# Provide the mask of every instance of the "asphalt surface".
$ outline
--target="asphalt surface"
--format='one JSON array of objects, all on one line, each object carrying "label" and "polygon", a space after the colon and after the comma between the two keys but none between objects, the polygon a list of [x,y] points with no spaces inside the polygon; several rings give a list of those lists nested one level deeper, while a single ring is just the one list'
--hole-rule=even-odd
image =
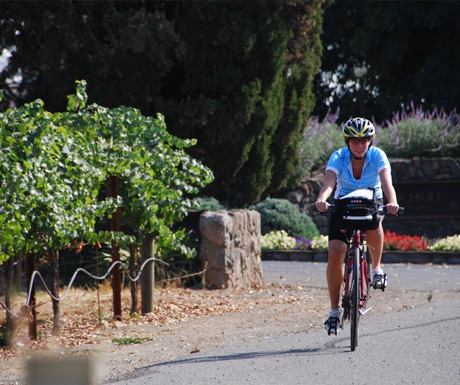
[{"label": "asphalt surface", "polygon": [[[336,336],[329,336],[322,330],[279,336],[254,343],[248,343],[190,355],[173,361],[145,367],[133,373],[131,377],[110,384],[140,385],[145,384],[195,384],[206,385],[227,384],[232,385],[248,383],[253,385],[288,384],[331,384],[335,383],[384,385],[403,384],[460,385],[460,293],[457,299],[429,303],[403,312],[388,313],[377,317],[365,317],[361,323],[359,346],[355,352],[349,352],[349,324]],[[435,290],[447,290],[458,291],[460,286],[460,266],[385,265],[385,269],[391,280],[392,289]],[[265,261],[263,267],[266,281],[324,287],[325,264],[318,263]]]},{"label": "asphalt surface", "polygon": [[360,328],[360,343],[355,353],[349,350],[349,332],[348,327],[338,336],[329,336],[322,330],[306,333],[282,336],[253,343],[229,347],[213,351],[209,351],[169,362],[145,367],[136,373],[136,378],[124,380],[113,384],[139,385],[144,384],[250,384],[254,385],[287,384],[331,384],[335,383],[384,385],[405,384],[456,385],[460,383],[460,334],[458,330],[460,310],[460,300],[452,300],[444,302],[431,303],[403,312],[386,314],[380,317],[371,317],[362,322]]},{"label": "asphalt surface", "polygon": [[[394,290],[406,290],[429,291],[439,290],[446,291],[460,291],[460,265],[444,265],[396,264],[385,264],[383,267],[388,279],[388,288]],[[326,263],[316,262],[303,262],[263,261],[263,268],[264,280],[271,283],[292,284],[297,284],[308,287],[317,287],[326,288]]]}]

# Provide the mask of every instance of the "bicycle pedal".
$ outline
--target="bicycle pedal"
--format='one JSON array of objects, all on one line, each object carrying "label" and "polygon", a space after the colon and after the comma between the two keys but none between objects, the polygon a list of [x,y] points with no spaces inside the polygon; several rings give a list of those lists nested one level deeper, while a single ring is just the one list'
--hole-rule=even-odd
[{"label": "bicycle pedal", "polygon": [[372,308],[373,307],[371,307],[367,308],[367,309],[363,311],[361,308],[359,311],[361,316],[362,315],[363,315],[370,311]]}]

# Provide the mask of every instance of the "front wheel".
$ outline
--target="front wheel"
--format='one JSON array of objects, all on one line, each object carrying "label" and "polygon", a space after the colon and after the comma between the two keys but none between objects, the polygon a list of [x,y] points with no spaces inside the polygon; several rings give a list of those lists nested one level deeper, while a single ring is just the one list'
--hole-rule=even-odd
[{"label": "front wheel", "polygon": [[358,346],[359,322],[359,294],[360,282],[359,284],[360,276],[359,272],[360,266],[360,260],[359,249],[357,246],[353,251],[353,269],[352,273],[351,294],[350,292],[351,298],[350,320],[351,322],[351,335],[350,339],[351,347],[351,351],[355,351],[356,347]]}]

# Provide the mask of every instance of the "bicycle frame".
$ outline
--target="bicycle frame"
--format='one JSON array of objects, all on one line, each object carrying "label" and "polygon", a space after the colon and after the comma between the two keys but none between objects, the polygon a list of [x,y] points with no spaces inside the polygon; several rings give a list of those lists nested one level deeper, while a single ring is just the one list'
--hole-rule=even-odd
[{"label": "bicycle frame", "polygon": [[359,317],[368,312],[371,308],[367,308],[367,303],[370,297],[369,293],[370,279],[369,259],[365,247],[365,233],[358,230],[353,230],[350,242],[349,241],[347,253],[345,260],[344,285],[342,298],[343,318],[341,324],[342,329],[345,320],[348,319],[351,321],[351,349],[353,352],[358,344],[358,331]]},{"label": "bicycle frame", "polygon": [[[359,288],[360,297],[359,306],[360,309],[366,308],[367,302],[369,298],[370,275],[369,262],[366,253],[365,246],[366,246],[365,242],[366,234],[358,230],[353,230],[350,243],[349,242],[347,256],[345,260],[346,269],[345,272],[351,272],[353,267],[353,252],[357,247],[359,251],[359,278],[360,283]],[[344,295],[349,294],[351,279],[351,274],[344,274]],[[363,314],[370,309],[360,313]]]}]

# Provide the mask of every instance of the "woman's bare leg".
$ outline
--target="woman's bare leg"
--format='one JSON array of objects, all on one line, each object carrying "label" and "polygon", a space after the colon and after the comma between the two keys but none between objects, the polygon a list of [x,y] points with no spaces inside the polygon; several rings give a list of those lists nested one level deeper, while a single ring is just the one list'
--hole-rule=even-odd
[{"label": "woman's bare leg", "polygon": [[372,263],[372,270],[374,270],[378,267],[380,267],[383,249],[384,239],[384,234],[381,222],[377,230],[368,230],[366,233],[368,248],[371,257]]},{"label": "woman's bare leg", "polygon": [[326,273],[331,305],[331,309],[335,310],[339,308],[339,305],[341,288],[344,276],[344,258],[346,254],[347,249],[347,245],[343,242],[338,240],[331,240],[329,243],[328,262],[327,269]]}]

